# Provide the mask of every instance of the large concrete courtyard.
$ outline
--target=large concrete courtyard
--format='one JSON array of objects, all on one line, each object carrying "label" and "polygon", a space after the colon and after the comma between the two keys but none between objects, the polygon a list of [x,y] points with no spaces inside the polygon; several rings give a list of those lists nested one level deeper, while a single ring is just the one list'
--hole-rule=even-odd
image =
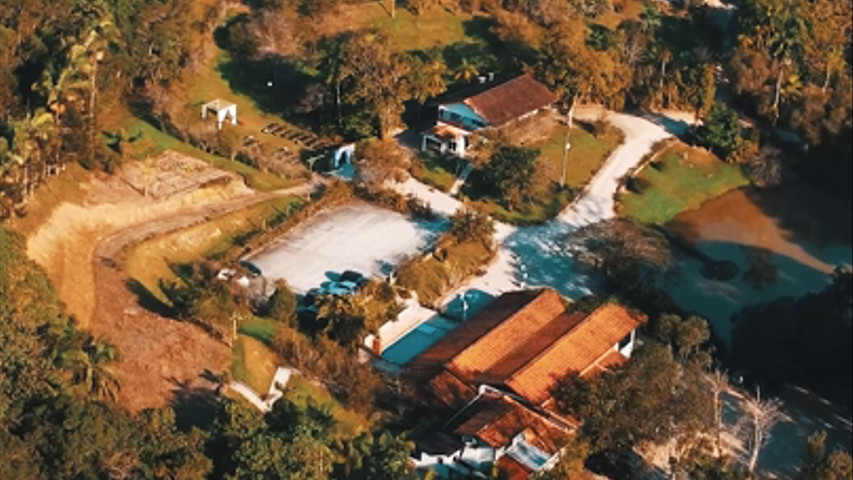
[{"label": "large concrete courtyard", "polygon": [[304,293],[320,285],[346,270],[353,270],[368,276],[383,276],[405,257],[421,252],[428,246],[442,227],[442,222],[416,222],[401,214],[363,202],[358,201],[322,212],[294,228],[273,245],[247,259],[261,269],[264,276],[271,279],[284,278],[296,293]]}]

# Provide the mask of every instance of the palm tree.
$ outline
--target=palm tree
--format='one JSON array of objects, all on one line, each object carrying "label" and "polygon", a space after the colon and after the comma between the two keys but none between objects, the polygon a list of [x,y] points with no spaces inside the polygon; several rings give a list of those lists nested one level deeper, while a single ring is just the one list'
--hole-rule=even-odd
[{"label": "palm tree", "polygon": [[118,352],[116,348],[108,343],[102,338],[96,339],[89,335],[78,348],[71,348],[61,353],[60,358],[61,365],[71,371],[73,382],[84,386],[87,392],[101,398],[116,400],[120,389],[120,383],[113,369],[110,365],[118,359]]},{"label": "palm tree", "polygon": [[475,64],[471,63],[466,59],[462,59],[461,64],[457,68],[454,74],[455,79],[467,82],[471,81],[479,75],[479,70]]}]

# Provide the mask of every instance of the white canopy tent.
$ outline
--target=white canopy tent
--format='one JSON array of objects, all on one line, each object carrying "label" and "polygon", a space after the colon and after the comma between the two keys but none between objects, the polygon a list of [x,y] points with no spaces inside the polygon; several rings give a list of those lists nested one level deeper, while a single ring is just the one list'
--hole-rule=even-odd
[{"label": "white canopy tent", "polygon": [[207,118],[208,113],[216,114],[217,124],[217,128],[221,129],[224,122],[230,119],[230,122],[233,126],[237,124],[237,105],[220,99],[215,99],[213,101],[203,104],[201,113],[203,119]]}]

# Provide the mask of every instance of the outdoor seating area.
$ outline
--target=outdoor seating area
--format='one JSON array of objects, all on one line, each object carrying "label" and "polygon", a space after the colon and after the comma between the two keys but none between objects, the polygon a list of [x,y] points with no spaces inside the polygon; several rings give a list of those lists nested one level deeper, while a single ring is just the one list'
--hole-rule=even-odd
[{"label": "outdoor seating area", "polygon": [[270,123],[261,129],[262,133],[274,135],[284,139],[289,140],[301,146],[311,149],[316,149],[333,145],[332,143],[311,132],[295,128],[295,127],[278,123]]}]

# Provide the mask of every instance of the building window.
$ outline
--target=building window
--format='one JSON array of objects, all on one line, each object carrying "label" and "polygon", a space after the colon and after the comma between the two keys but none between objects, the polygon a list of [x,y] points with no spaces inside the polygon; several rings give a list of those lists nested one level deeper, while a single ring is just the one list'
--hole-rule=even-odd
[{"label": "building window", "polygon": [[618,349],[621,351],[631,343],[631,336],[633,336],[629,333],[628,335],[621,340],[620,341],[618,345]]}]

